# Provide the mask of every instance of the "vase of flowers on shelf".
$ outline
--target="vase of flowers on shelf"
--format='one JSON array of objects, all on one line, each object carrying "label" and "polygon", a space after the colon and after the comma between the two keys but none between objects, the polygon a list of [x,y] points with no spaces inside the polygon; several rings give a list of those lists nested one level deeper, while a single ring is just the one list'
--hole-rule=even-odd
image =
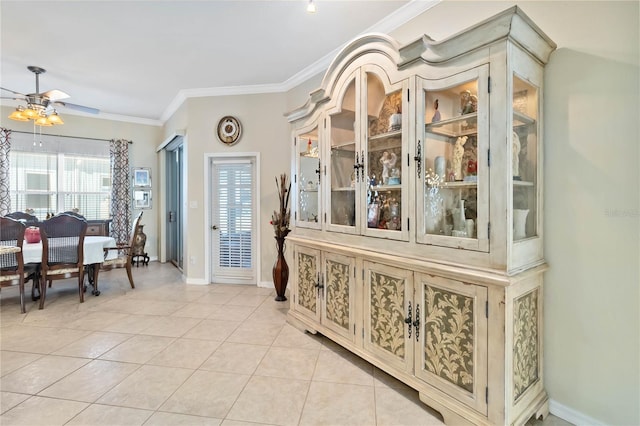
[{"label": "vase of flowers on shelf", "polygon": [[270,222],[274,229],[277,249],[277,258],[272,272],[274,285],[277,294],[276,301],[287,301],[285,294],[288,281],[289,269],[284,256],[285,246],[285,239],[290,231],[289,227],[290,221],[289,199],[291,186],[286,174],[281,174],[278,180],[276,176],[276,185],[278,190],[279,202],[279,210],[274,211]]}]

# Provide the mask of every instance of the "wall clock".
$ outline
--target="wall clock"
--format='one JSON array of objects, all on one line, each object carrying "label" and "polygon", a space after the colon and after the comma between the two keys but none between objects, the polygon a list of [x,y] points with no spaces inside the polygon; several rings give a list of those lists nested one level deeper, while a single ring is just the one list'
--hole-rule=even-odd
[{"label": "wall clock", "polygon": [[218,124],[217,129],[217,136],[221,142],[227,145],[232,145],[238,141],[241,135],[241,125],[238,119],[234,117],[230,116],[226,116],[221,118]]}]

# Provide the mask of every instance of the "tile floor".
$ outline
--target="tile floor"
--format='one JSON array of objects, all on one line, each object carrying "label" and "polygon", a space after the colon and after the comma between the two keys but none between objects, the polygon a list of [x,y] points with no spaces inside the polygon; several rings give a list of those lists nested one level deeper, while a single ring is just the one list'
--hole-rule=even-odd
[{"label": "tile floor", "polygon": [[[220,285],[197,286],[182,284],[180,273],[172,265],[153,262],[147,267],[134,268],[135,290],[130,289],[124,269],[100,273],[102,295],[95,297],[87,291],[84,304],[79,304],[73,280],[59,281],[48,291],[45,309],[40,311],[28,296],[27,314],[20,314],[17,288],[3,288],[0,294],[0,425],[260,425],[442,425],[439,415],[420,403],[416,392],[321,336],[306,335],[286,323],[287,302],[274,302],[274,290],[252,286]],[[569,425],[560,419],[550,416],[541,425]]]}]

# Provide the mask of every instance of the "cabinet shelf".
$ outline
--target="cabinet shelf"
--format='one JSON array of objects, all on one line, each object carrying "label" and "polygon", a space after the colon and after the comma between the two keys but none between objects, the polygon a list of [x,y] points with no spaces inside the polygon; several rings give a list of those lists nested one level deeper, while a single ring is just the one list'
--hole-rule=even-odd
[{"label": "cabinet shelf", "polygon": [[475,134],[477,133],[477,118],[478,112],[467,114],[433,123],[425,124],[425,131],[449,137],[456,137]]},{"label": "cabinet shelf", "polygon": [[397,130],[376,135],[368,137],[368,151],[371,152],[386,150],[387,149],[399,147],[401,144],[402,130]]},{"label": "cabinet shelf", "polygon": [[306,152],[300,153],[300,157],[307,158],[319,158],[319,155],[317,151],[316,152],[308,153]]},{"label": "cabinet shelf", "polygon": [[346,141],[348,142],[332,143],[331,148],[333,152],[333,150],[340,151],[355,151],[355,141]]},{"label": "cabinet shelf", "polygon": [[395,185],[380,185],[370,186],[370,190],[375,191],[397,191],[402,189],[402,185],[401,184],[397,184]]},{"label": "cabinet shelf", "polygon": [[355,188],[353,187],[335,187],[331,188],[332,193],[333,192],[351,192],[355,191]]},{"label": "cabinet shelf", "polygon": [[513,180],[513,184],[514,186],[533,187],[534,185],[534,183],[529,181],[525,181]]},{"label": "cabinet shelf", "polygon": [[[469,181],[454,181],[452,182],[445,182],[440,185],[440,189],[448,189],[469,188],[473,188],[477,187],[478,183],[479,182]],[[432,186],[428,185],[425,181],[425,186],[430,187]]]},{"label": "cabinet shelf", "polygon": [[515,111],[513,111],[513,127],[517,127],[534,124],[537,121],[533,118],[532,118],[525,114]]}]

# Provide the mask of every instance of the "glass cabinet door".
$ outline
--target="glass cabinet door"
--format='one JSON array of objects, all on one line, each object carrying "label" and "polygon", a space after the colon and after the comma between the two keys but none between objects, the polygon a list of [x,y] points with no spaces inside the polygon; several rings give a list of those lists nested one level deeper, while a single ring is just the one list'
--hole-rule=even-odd
[{"label": "glass cabinet door", "polygon": [[516,241],[537,236],[537,209],[538,203],[537,194],[538,148],[538,110],[539,106],[538,93],[538,88],[514,74],[513,79],[513,131],[511,137],[511,168],[513,179],[513,191],[512,196],[513,204],[512,241]]},{"label": "glass cabinet door", "polygon": [[296,226],[319,228],[321,227],[320,218],[321,183],[320,174],[321,169],[320,148],[318,126],[316,125],[309,129],[303,129],[296,137],[295,145],[297,153],[296,163],[296,168],[297,207],[295,216],[296,220]]},{"label": "glass cabinet door", "polygon": [[449,78],[434,81],[420,80],[422,102],[419,102],[419,125],[423,128],[421,141],[418,135],[416,150],[418,192],[417,209],[417,241],[422,243],[482,251],[488,251],[489,174],[488,165],[488,66],[483,66]]},{"label": "glass cabinet door", "polygon": [[361,122],[366,124],[364,128],[366,144],[361,148],[360,155],[365,175],[363,197],[367,198],[359,203],[365,208],[366,221],[362,224],[366,235],[397,239],[408,239],[406,209],[402,201],[407,198],[405,194],[408,178],[406,167],[403,167],[403,159],[406,155],[403,145],[403,134],[406,130],[409,112],[407,97],[401,95],[409,90],[407,81],[391,85],[383,70],[372,68],[365,68],[363,75],[365,87]]},{"label": "glass cabinet door", "polygon": [[358,76],[355,72],[351,79],[344,87],[337,106],[329,111],[327,121],[329,145],[329,163],[327,173],[327,177],[330,187],[328,217],[328,229],[334,231],[357,233],[356,198],[357,183],[361,178],[360,169],[356,160],[357,153],[356,112],[356,105],[358,92],[357,87]]}]

